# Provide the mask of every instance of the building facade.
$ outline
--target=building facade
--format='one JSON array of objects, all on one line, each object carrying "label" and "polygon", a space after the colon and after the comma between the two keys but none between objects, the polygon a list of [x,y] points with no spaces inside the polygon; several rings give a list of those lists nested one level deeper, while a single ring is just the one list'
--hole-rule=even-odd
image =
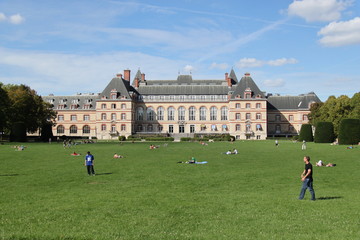
[{"label": "building facade", "polygon": [[127,136],[137,134],[165,134],[176,137],[192,137],[196,134],[229,134],[234,136],[238,139],[265,139],[269,136],[286,136],[297,135],[302,124],[309,122],[307,118],[311,104],[320,100],[313,92],[296,96],[289,96],[267,95],[259,89],[248,72],[239,81],[233,69],[230,74],[226,73],[223,80],[194,80],[191,75],[179,75],[176,80],[146,80],[144,75],[139,69],[131,82],[130,70],[124,70],[124,74],[117,74],[100,94],[79,94],[72,96],[43,96],[44,100],[52,104],[53,109],[57,112],[56,124],[53,128],[53,136],[81,137],[103,139],[116,139],[120,136]]}]

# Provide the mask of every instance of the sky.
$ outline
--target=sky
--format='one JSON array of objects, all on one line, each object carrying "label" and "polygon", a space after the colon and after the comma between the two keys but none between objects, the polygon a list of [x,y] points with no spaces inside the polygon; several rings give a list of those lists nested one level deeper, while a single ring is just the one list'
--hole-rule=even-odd
[{"label": "sky", "polygon": [[117,73],[123,73],[123,69],[131,69],[131,81],[138,69],[146,75],[146,80],[175,80],[179,74],[191,74],[194,79],[223,79],[225,73],[234,70],[239,80],[248,71],[261,90],[267,93],[286,95],[297,95],[314,91],[323,102],[330,96],[346,95],[350,97],[355,93],[360,91],[360,0],[275,0],[271,1],[255,0],[155,0],[149,1],[135,0],[0,0],[0,82],[7,84],[24,84],[29,86],[41,95],[73,95],[77,93],[100,93]]}]

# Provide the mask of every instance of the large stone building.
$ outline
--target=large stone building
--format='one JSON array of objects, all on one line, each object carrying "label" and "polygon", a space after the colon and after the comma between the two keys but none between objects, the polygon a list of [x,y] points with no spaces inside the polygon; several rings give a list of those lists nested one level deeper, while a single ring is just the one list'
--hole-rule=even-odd
[{"label": "large stone building", "polygon": [[147,80],[144,73],[138,70],[131,83],[130,70],[125,70],[124,75],[118,74],[110,82],[100,94],[79,94],[72,96],[44,96],[44,100],[50,102],[57,113],[56,125],[53,129],[54,136],[83,137],[102,139],[114,139],[121,135],[126,136],[137,134],[168,134],[175,137],[191,137],[195,134],[220,134],[227,133],[234,136],[238,139],[264,139],[268,136],[286,136],[297,135],[302,125],[308,122],[307,116],[309,112],[310,105],[315,102],[321,102],[314,92],[297,96],[266,95],[258,87],[248,72],[239,81],[233,69],[221,80],[194,80],[191,75],[179,75],[176,80]]}]

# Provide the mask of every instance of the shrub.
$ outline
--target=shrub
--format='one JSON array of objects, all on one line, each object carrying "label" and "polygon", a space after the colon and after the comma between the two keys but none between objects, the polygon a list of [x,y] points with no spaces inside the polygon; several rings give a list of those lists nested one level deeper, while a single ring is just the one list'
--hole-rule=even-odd
[{"label": "shrub", "polygon": [[331,143],[334,141],[335,137],[334,130],[334,126],[332,122],[318,122],[316,126],[314,140],[314,142],[319,143]]},{"label": "shrub", "polygon": [[305,140],[307,142],[312,142],[313,140],[312,128],[311,124],[303,124],[301,127],[299,137],[299,141],[301,141]]},{"label": "shrub", "polygon": [[126,137],[124,136],[119,136],[118,139],[120,141],[126,141]]},{"label": "shrub", "polygon": [[192,141],[195,139],[188,137],[183,137],[179,139],[181,140],[179,141],[184,142]]},{"label": "shrub", "polygon": [[339,144],[358,144],[359,141],[360,143],[360,119],[343,119],[340,123],[339,130],[339,134],[338,138],[339,140]]}]

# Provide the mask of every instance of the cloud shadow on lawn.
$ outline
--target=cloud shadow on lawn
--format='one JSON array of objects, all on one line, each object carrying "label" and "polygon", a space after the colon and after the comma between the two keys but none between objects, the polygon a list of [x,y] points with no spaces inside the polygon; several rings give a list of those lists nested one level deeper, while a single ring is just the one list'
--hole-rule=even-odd
[{"label": "cloud shadow on lawn", "polygon": [[332,196],[328,196],[326,197],[322,197],[315,199],[318,200],[331,200],[344,198],[340,196],[336,196],[330,197]]},{"label": "cloud shadow on lawn", "polygon": [[0,177],[13,176],[19,176],[19,174],[2,174],[4,175],[0,175]]}]

